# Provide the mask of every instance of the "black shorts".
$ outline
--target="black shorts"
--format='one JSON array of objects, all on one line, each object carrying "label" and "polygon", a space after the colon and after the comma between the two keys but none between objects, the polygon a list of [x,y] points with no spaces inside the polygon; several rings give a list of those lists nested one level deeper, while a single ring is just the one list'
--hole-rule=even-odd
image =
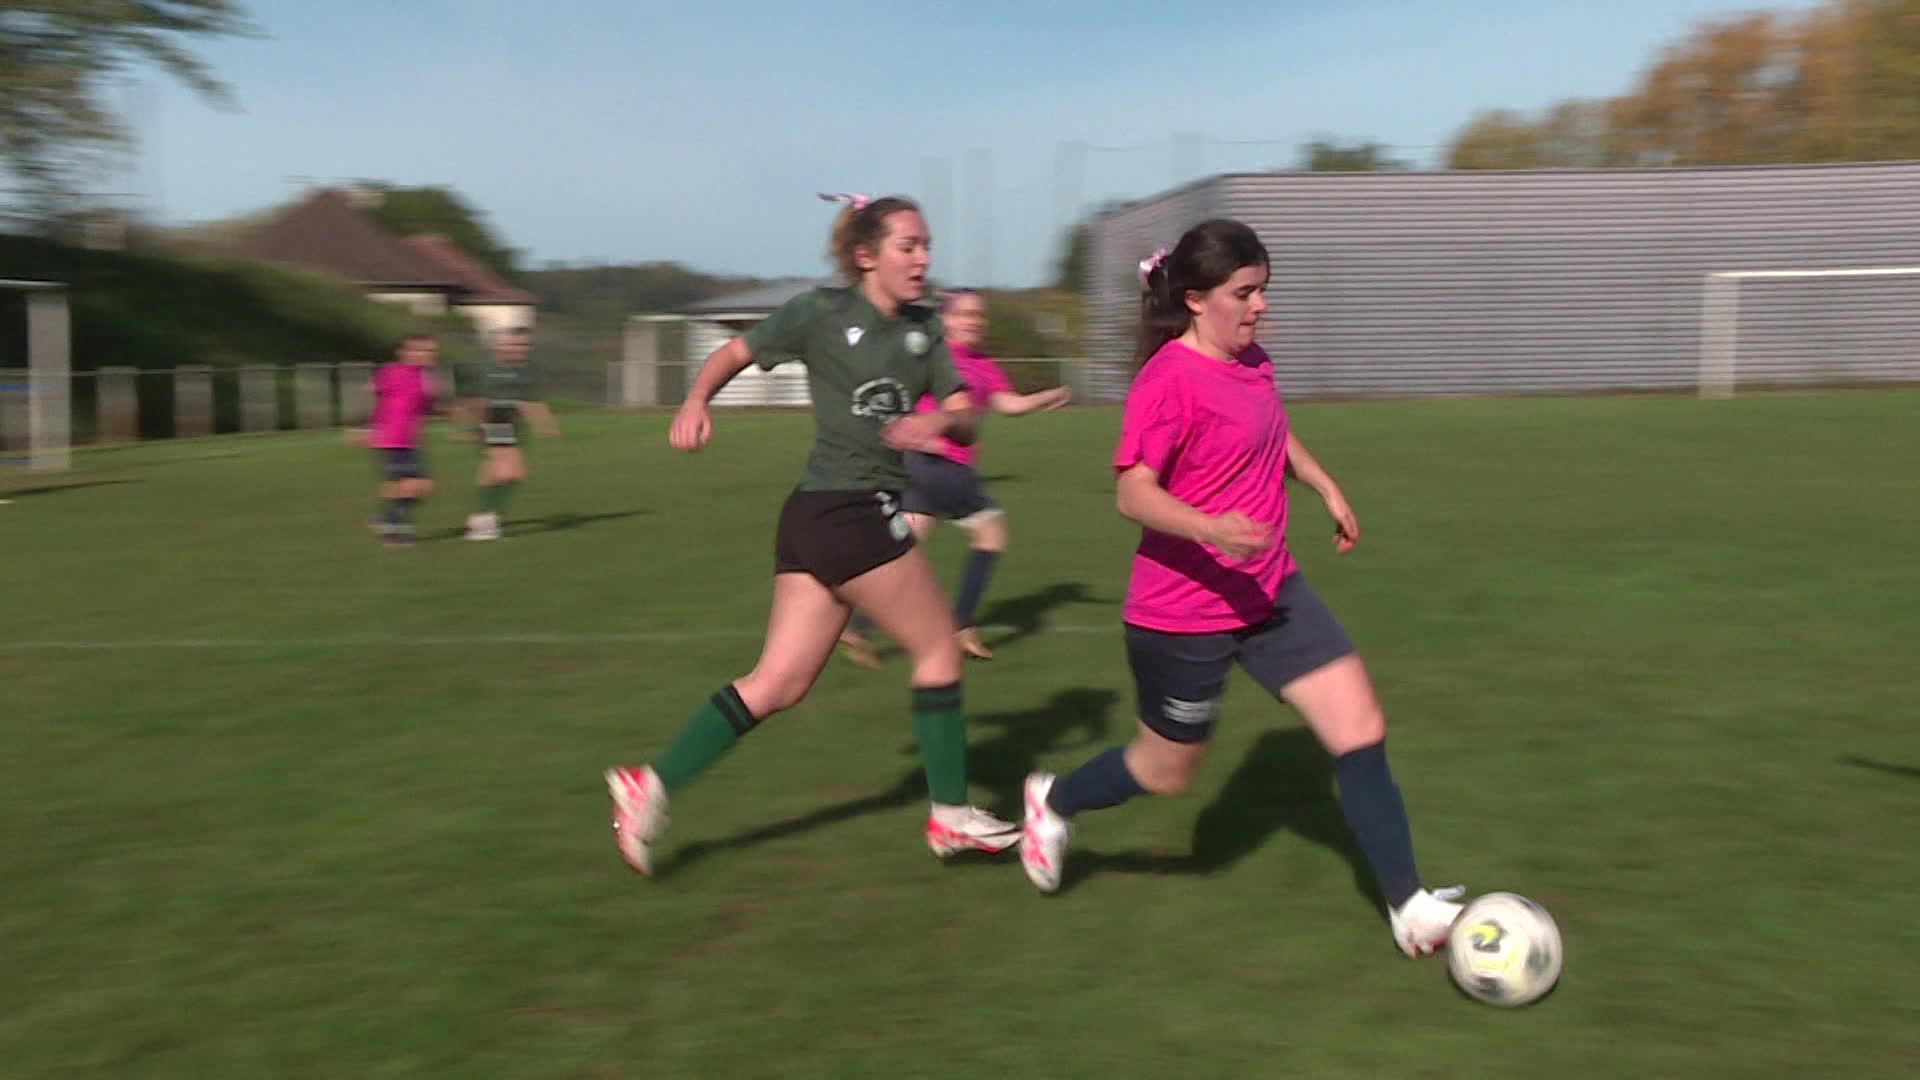
[{"label": "black shorts", "polygon": [[901,506],[908,512],[961,522],[999,511],[986,493],[977,472],[973,468],[959,464],[941,456],[910,452],[905,455],[909,482]]},{"label": "black shorts", "polygon": [[1173,742],[1196,743],[1209,739],[1230,668],[1236,659],[1254,680],[1276,697],[1293,681],[1355,652],[1354,646],[1334,616],[1297,572],[1284,580],[1278,591],[1272,615],[1264,623],[1229,632],[1186,634],[1155,631],[1128,625],[1125,631],[1129,663],[1135,679],[1139,717],[1152,730]]},{"label": "black shorts", "polygon": [[417,448],[375,448],[376,469],[385,481],[422,478],[426,476],[423,457]]},{"label": "black shorts", "polygon": [[913,538],[895,495],[889,492],[795,490],[787,499],[780,514],[775,543],[775,573],[805,572],[832,588],[905,555],[913,546]]}]

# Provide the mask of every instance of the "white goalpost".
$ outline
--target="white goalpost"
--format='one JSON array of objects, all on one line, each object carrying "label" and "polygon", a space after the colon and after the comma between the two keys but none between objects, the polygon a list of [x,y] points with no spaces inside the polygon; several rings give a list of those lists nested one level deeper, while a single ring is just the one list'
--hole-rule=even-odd
[{"label": "white goalpost", "polygon": [[1746,270],[1709,272],[1704,276],[1701,315],[1701,344],[1698,368],[1698,393],[1701,398],[1729,398],[1734,395],[1739,343],[1738,328],[1741,288],[1744,282],[1759,280],[1795,280],[1833,278],[1878,278],[1920,275],[1920,267],[1874,267],[1862,268]]},{"label": "white goalpost", "polygon": [[25,427],[25,461],[36,471],[64,471],[70,467],[71,378],[70,325],[66,284],[57,282],[12,280],[0,280],[0,290],[24,294],[26,309],[26,370],[0,373],[6,385],[0,399],[8,399],[9,439],[20,427]]}]

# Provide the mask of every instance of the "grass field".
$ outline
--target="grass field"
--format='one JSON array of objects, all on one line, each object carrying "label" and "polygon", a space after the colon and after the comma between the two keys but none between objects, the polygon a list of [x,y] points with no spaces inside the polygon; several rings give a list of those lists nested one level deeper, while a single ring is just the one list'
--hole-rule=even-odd
[{"label": "grass field", "polygon": [[[1920,845],[1920,393],[1751,397],[1722,404],[1663,398],[1337,405],[1296,409],[1297,428],[1345,486],[1365,529],[1360,551],[1336,561],[1317,505],[1298,503],[1295,550],[1369,658],[1389,710],[1394,758],[1429,881],[1528,892],[1555,911],[1568,941],[1564,984],[1538,1008],[1502,1013],[1461,999],[1436,961],[1409,963],[1394,953],[1332,799],[1331,768],[1281,709],[1236,676],[1218,744],[1192,794],[1085,818],[1061,895],[1036,896],[1012,859],[936,863],[918,837],[924,811],[900,662],[876,676],[835,663],[800,710],[770,722],[676,802],[658,882],[625,871],[608,839],[599,769],[656,750],[698,701],[751,662],[764,616],[773,516],[805,449],[803,417],[724,416],[707,454],[672,456],[661,417],[570,417],[565,440],[539,446],[506,543],[472,546],[450,538],[471,501],[471,448],[434,446],[441,496],[423,515],[430,543],[387,552],[364,530],[374,478],[364,453],[317,434],[230,438],[86,452],[68,477],[0,477],[1,735],[0,1076],[535,1077],[1908,1076],[1920,1061]],[[1113,512],[1105,460],[1117,414],[1091,408],[994,427],[984,462],[1015,535],[986,607],[1001,659],[968,669],[975,799],[1010,813],[1030,767],[1069,768],[1132,725],[1116,619],[1133,535]],[[956,537],[934,544],[943,574],[957,567]]]}]

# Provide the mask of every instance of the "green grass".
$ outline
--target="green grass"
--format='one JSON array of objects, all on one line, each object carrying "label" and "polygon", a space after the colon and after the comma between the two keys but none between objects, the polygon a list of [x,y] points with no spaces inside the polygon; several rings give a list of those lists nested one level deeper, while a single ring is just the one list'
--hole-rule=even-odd
[{"label": "green grass", "polygon": [[[662,417],[574,417],[563,441],[538,446],[509,542],[382,551],[363,530],[374,478],[364,454],[318,434],[211,440],[91,452],[51,491],[19,473],[0,480],[0,592],[8,603],[1,644],[0,1074],[31,1076],[1418,1076],[1906,1076],[1920,1057],[1917,825],[1920,821],[1919,394],[1859,393],[1698,402],[1664,398],[1304,406],[1297,426],[1345,485],[1366,530],[1360,551],[1334,560],[1318,508],[1301,502],[1293,541],[1315,583],[1363,647],[1389,710],[1395,764],[1430,878],[1529,893],[1553,909],[1567,937],[1565,982],[1538,1008],[1502,1013],[1459,998],[1438,963],[1401,961],[1358,881],[1323,759],[1284,711],[1236,676],[1219,740],[1193,793],[1084,818],[1063,894],[1037,897],[1011,860],[939,863],[925,854],[901,663],[872,675],[835,663],[800,710],[770,722],[677,802],[656,883],[624,871],[606,833],[599,768],[655,751],[704,696],[751,663],[765,611],[773,515],[805,449],[803,417],[725,415],[707,454],[670,455]],[[987,605],[1009,642],[968,680],[976,799],[1007,811],[1028,768],[1068,768],[1131,729],[1117,619],[1132,533],[1113,513],[1106,468],[1115,413],[1079,410],[994,427],[985,461],[1015,536]],[[469,509],[471,449],[434,447],[441,492],[425,523],[444,535]],[[956,538],[943,534],[934,555],[952,573]],[[543,634],[541,643],[485,644],[478,637]]]}]

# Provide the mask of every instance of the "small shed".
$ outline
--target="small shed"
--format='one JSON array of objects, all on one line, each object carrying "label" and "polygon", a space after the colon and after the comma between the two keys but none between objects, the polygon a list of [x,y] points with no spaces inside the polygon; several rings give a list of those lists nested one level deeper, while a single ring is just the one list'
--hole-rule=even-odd
[{"label": "small shed", "polygon": [[[612,404],[633,406],[678,404],[702,362],[716,349],[771,314],[790,299],[823,284],[812,280],[797,279],[771,283],[754,289],[691,303],[673,312],[629,316],[621,361],[616,362],[609,385],[609,397]],[[804,366],[795,360],[764,371],[757,364],[741,372],[712,402],[720,406],[804,406],[810,403]]]}]

